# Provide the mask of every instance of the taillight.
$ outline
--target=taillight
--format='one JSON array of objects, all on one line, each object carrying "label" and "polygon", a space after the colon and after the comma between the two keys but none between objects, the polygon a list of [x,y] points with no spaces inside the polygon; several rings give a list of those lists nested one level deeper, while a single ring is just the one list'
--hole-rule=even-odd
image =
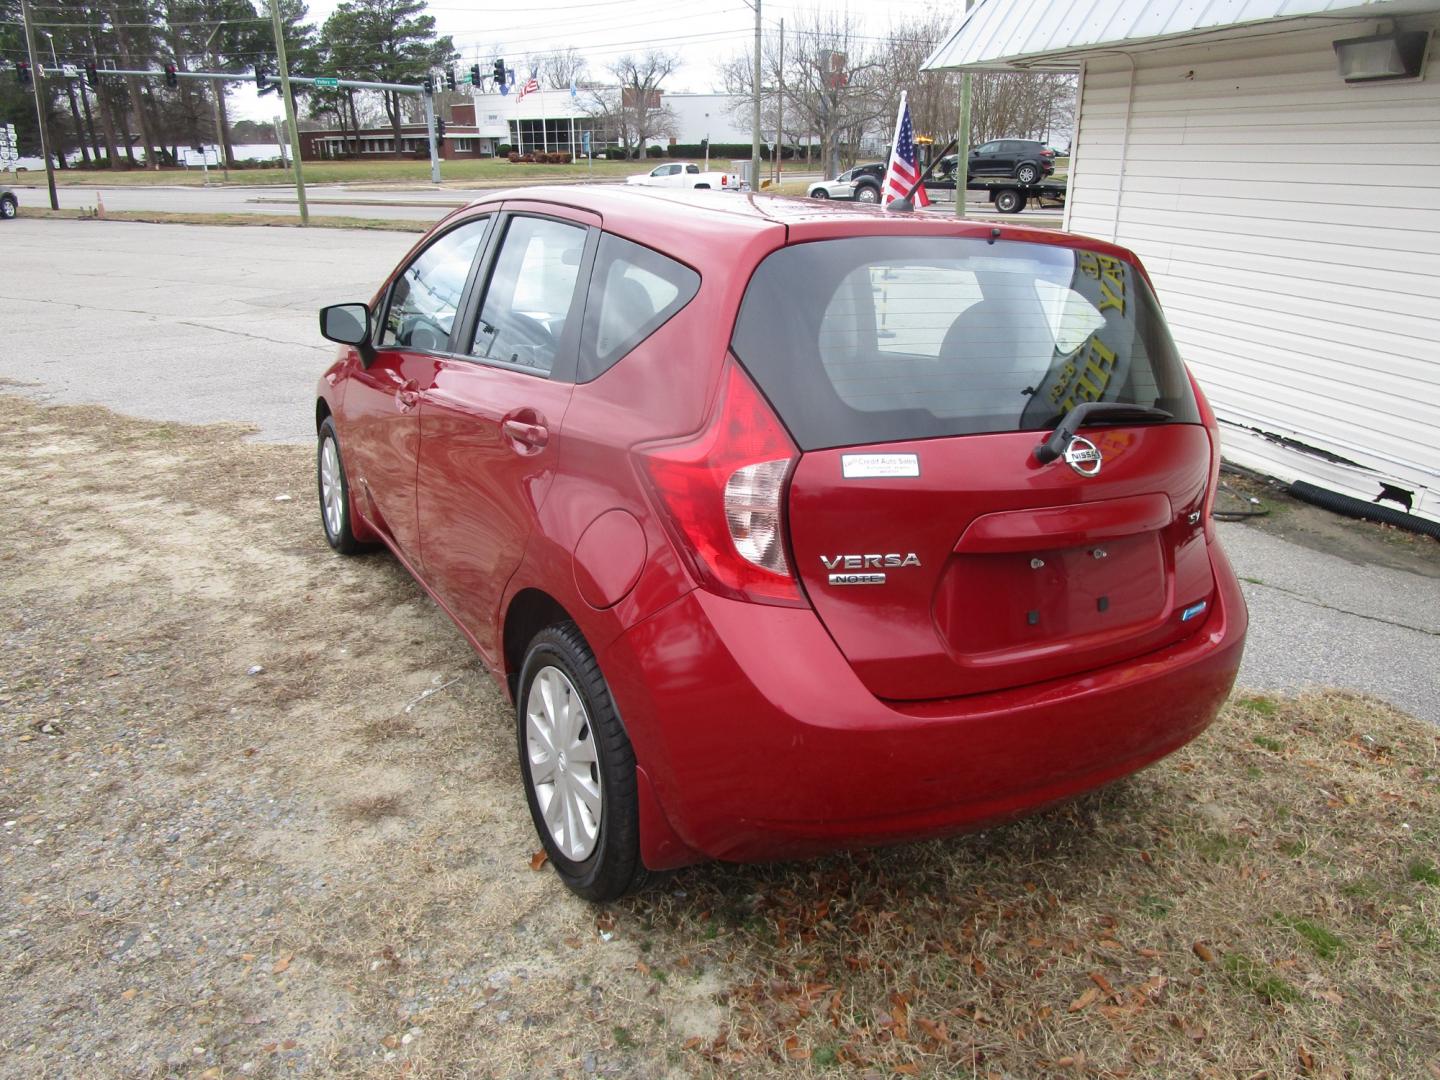
[{"label": "taillight", "polygon": [[1215,538],[1213,511],[1219,484],[1219,477],[1221,462],[1221,444],[1217,418],[1193,375],[1187,371],[1196,401],[1200,418],[1209,438],[1211,451],[1209,472],[1202,510],[1202,519],[1207,542],[1213,542]]},{"label": "taillight", "polygon": [[728,186],[728,174],[722,174],[722,188]]},{"label": "taillight", "polygon": [[725,365],[720,396],[703,431],[682,441],[636,448],[672,533],[700,583],[714,593],[736,599],[792,606],[805,606],[786,553],[785,505],[787,481],[799,454],[774,414],[739,366],[732,359]]}]

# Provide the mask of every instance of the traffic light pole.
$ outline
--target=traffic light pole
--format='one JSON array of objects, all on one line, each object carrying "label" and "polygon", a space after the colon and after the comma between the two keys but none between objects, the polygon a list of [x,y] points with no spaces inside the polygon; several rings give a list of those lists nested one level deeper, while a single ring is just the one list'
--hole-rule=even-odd
[{"label": "traffic light pole", "polygon": [[433,95],[422,93],[427,131],[431,170],[431,179],[434,184],[440,184],[441,178],[436,136],[436,120]]},{"label": "traffic light pole", "polygon": [[290,80],[278,0],[271,0],[270,5],[273,24],[281,92],[289,131],[299,214],[302,226],[308,226],[309,216],[301,162],[299,135]]},{"label": "traffic light pole", "polygon": [[22,0],[22,17],[32,81],[32,89],[35,98],[42,155],[45,162],[49,197],[52,210],[59,210],[53,163],[50,154],[47,116],[42,91],[44,77],[41,67],[36,61],[36,52],[33,27],[31,23],[29,0]]}]

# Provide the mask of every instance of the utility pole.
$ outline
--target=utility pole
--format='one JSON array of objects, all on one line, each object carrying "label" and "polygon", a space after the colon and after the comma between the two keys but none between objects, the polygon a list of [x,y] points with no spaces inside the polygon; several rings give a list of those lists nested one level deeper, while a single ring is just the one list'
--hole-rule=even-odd
[{"label": "utility pole", "polygon": [[433,183],[438,185],[441,181],[440,170],[436,139],[436,116],[434,106],[434,95],[429,93],[422,93],[424,112],[427,130],[427,138],[431,169],[431,179]]},{"label": "utility pole", "polygon": [[59,207],[54,175],[53,163],[50,155],[48,125],[44,97],[42,90],[44,78],[43,70],[37,62],[34,32],[31,20],[29,0],[22,0],[22,14],[28,59],[32,76],[32,89],[35,99],[42,154],[45,164],[51,209],[58,211]]},{"label": "utility pole", "polygon": [[279,4],[279,0],[270,0],[270,4],[276,45],[280,91],[283,100],[288,126],[299,212],[302,226],[308,226],[309,216],[301,164],[299,134],[291,88]]},{"label": "utility pole", "polygon": [[760,190],[761,94],[762,72],[762,37],[761,0],[754,0],[755,22],[753,105],[752,126],[752,154],[750,175],[752,192]]},{"label": "utility pole", "polygon": [[[962,74],[959,128],[957,138],[955,180],[956,186],[955,217],[964,217],[966,210],[966,194],[968,182],[968,159],[970,142],[972,75],[967,71]],[[973,0],[965,0],[965,8],[967,16],[972,6]]]},{"label": "utility pole", "polygon": [[775,168],[775,176],[777,184],[781,181],[783,174],[783,126],[785,93],[784,76],[784,20],[782,16],[779,26],[779,94],[777,104],[777,144]]}]

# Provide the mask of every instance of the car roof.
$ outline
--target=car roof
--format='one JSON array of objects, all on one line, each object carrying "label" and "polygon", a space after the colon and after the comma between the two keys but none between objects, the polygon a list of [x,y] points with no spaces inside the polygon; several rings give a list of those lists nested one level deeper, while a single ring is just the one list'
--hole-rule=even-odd
[{"label": "car roof", "polygon": [[775,231],[774,245],[812,240],[881,235],[939,236],[1013,240],[1084,248],[1139,263],[1129,250],[1099,239],[1004,222],[961,219],[934,213],[896,213],[877,207],[801,197],[702,190],[650,188],[611,183],[509,189],[491,193],[470,204],[467,210],[495,209],[499,203],[518,201],[565,206],[599,215],[605,227],[683,259],[701,237],[708,246],[718,236],[732,236],[736,241],[753,240],[766,231]]}]

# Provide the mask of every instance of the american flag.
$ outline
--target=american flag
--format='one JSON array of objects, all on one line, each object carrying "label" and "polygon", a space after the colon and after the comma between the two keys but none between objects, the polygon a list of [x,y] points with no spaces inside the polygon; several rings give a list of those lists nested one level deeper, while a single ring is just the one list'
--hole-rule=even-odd
[{"label": "american flag", "polygon": [[[906,95],[902,94],[897,121],[897,127],[886,175],[883,201],[886,205],[909,194],[911,188],[919,181],[921,172],[913,136],[913,129]],[[920,207],[931,205],[923,184],[915,190],[914,205]]]},{"label": "american flag", "polygon": [[529,93],[537,91],[540,89],[537,77],[532,73],[530,79],[518,90],[517,101],[522,100]]}]

